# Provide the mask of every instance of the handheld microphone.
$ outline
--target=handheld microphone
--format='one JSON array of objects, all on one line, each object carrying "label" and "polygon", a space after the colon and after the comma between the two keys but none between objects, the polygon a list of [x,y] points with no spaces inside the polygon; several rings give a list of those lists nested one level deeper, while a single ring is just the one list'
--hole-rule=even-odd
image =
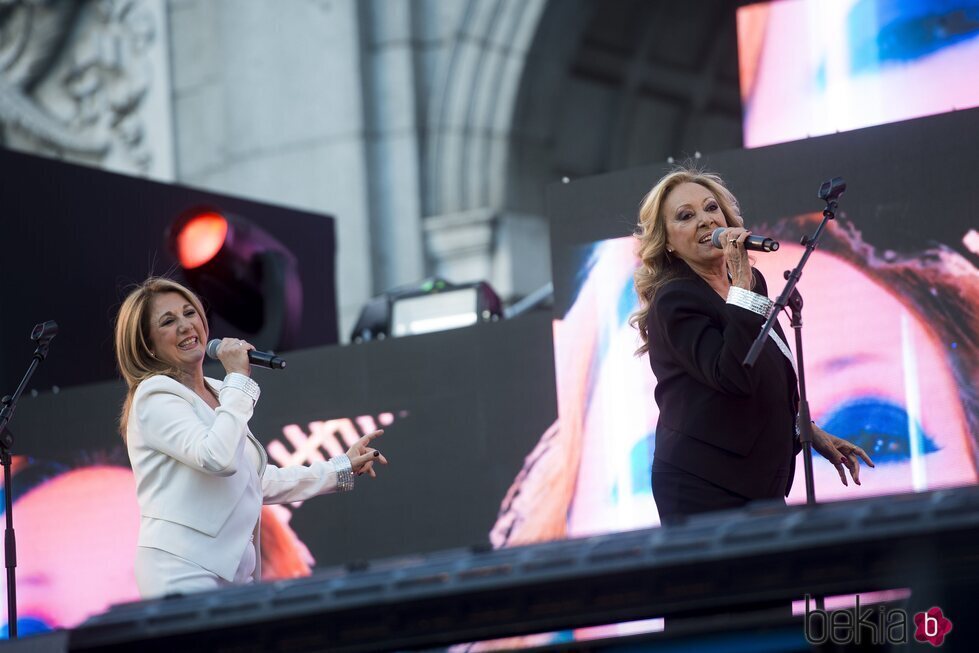
[{"label": "handheld microphone", "polygon": [[[743,244],[746,250],[766,252],[775,251],[779,249],[779,242],[773,239],[762,236],[751,234],[746,239]],[[715,248],[724,249],[724,245],[720,238],[727,228],[719,227],[712,232],[711,242]]]},{"label": "handheld microphone", "polygon": [[[253,366],[261,367],[269,369],[281,369],[286,367],[286,361],[282,358],[272,353],[250,350],[248,354],[249,363]],[[208,356],[213,359],[218,359],[217,353],[222,341],[219,339],[211,339],[206,346],[206,352]]]}]

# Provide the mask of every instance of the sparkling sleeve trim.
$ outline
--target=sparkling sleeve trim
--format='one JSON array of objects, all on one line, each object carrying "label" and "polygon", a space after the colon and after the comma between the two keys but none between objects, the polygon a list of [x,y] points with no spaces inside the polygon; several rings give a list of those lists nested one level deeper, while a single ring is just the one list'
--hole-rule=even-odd
[{"label": "sparkling sleeve trim", "polygon": [[244,392],[252,399],[253,403],[258,401],[261,392],[260,388],[256,382],[248,376],[237,372],[232,372],[227,374],[224,380],[222,389],[227,388],[235,388]]},{"label": "sparkling sleeve trim", "polygon": [[727,303],[741,307],[766,318],[770,316],[774,303],[770,299],[761,295],[738,287],[732,286],[729,290],[727,299]]},{"label": "sparkling sleeve trim", "polygon": [[344,454],[340,454],[330,458],[330,462],[332,462],[336,470],[338,478],[337,481],[337,490],[343,492],[352,490],[354,486],[354,475],[352,471],[351,460]]}]

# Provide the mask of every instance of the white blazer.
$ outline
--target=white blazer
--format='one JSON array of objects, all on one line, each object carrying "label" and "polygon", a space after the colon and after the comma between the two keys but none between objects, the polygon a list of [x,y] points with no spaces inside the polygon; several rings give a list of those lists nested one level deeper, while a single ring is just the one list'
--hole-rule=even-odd
[{"label": "white blazer", "polygon": [[[218,393],[219,407],[213,410],[195,392],[168,376],[156,375],[140,383],[134,395],[127,426],[127,448],[134,472],[141,517],[138,545],[159,549],[191,561],[231,582],[252,535],[256,552],[255,581],[261,579],[260,518],[262,503],[287,503],[337,491],[340,472],[350,473],[347,459],[314,462],[309,466],[276,467],[267,463],[267,453],[246,426],[253,412],[253,400],[245,391],[210,378],[205,379]],[[255,445],[260,457],[259,469],[249,469],[244,447]],[[258,475],[261,483],[248,484]]]}]

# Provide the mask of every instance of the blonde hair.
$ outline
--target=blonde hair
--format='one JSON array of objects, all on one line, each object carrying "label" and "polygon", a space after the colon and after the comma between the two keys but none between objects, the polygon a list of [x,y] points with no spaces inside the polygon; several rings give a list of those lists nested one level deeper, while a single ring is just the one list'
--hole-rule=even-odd
[{"label": "blonde hair", "polygon": [[150,314],[153,299],[160,295],[173,292],[181,295],[197,310],[203,322],[206,337],[208,330],[208,323],[200,299],[186,287],[172,280],[161,277],[150,277],[130,292],[123,302],[116,318],[114,342],[118,368],[127,386],[127,393],[121,411],[119,425],[120,433],[125,441],[129,414],[133,396],[139,384],[149,377],[160,374],[178,378],[178,370],[157,358],[151,353],[150,338]]},{"label": "blonde hair", "polygon": [[639,301],[639,309],[630,316],[629,324],[638,329],[642,342],[635,355],[642,355],[648,351],[648,335],[645,323],[645,317],[657,291],[666,283],[678,274],[677,259],[666,250],[667,235],[663,213],[666,197],[678,186],[685,183],[696,183],[708,189],[715,197],[729,227],[743,225],[737,200],[717,174],[690,167],[679,167],[662,177],[645,196],[640,205],[637,228],[634,235],[638,241],[637,254],[641,262],[634,275],[634,283]]}]

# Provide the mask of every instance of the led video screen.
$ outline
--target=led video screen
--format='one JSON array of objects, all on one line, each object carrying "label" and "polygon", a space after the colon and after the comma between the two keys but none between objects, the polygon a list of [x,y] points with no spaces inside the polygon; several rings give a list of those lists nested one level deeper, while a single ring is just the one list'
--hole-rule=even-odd
[{"label": "led video screen", "polygon": [[[718,153],[692,163],[721,174],[739,201],[748,229],[781,242],[778,252],[751,254],[774,299],[783,288],[783,272],[795,266],[804,251],[799,238],[815,233],[824,204],[815,196],[823,180],[842,175],[848,184],[835,222],[829,224],[798,285],[804,300],[803,328],[808,394],[814,420],[828,431],[859,444],[877,461],[876,469],[863,469],[861,486],[843,486],[835,468],[816,453],[814,460],[816,499],[824,502],[972,484],[979,480],[979,410],[974,389],[979,383],[976,334],[979,330],[979,193],[969,179],[979,160],[976,149],[954,140],[962,135],[974,146],[979,132],[979,111],[971,110],[759,149]],[[658,409],[653,396],[656,381],[646,356],[634,355],[641,341],[627,319],[639,306],[632,279],[637,263],[633,231],[641,199],[668,169],[657,165],[553,186],[549,198],[555,295],[554,348],[559,421],[543,432],[505,498],[492,537],[495,546],[510,546],[643,528],[660,524],[650,482]],[[662,629],[662,622],[651,621],[535,636],[505,643],[511,647]],[[803,464],[799,463],[788,502],[804,502]],[[793,332],[784,318],[782,324],[794,352]],[[732,420],[764,419],[764,415],[731,415]]]},{"label": "led video screen", "polygon": [[[842,486],[834,466],[815,457],[817,499],[825,501],[976,483],[979,416],[974,390],[979,380],[975,333],[979,332],[979,213],[979,195],[969,178],[978,158],[974,148],[949,149],[954,134],[977,133],[979,111],[974,110],[755,150],[718,153],[696,163],[723,175],[739,201],[749,230],[781,241],[778,252],[752,253],[753,264],[765,275],[772,299],[784,286],[783,274],[804,254],[799,238],[813,234],[823,215],[816,191],[823,179],[841,175],[849,182],[835,222],[830,222],[798,285],[805,302],[803,331],[808,395],[814,420],[833,434],[856,441],[879,462],[877,469],[864,471],[863,486]],[[501,545],[646,527],[658,523],[649,479],[658,409],[652,395],[655,382],[647,357],[634,355],[641,341],[627,319],[638,307],[632,276],[637,264],[632,233],[640,199],[668,169],[651,166],[554,187],[551,197],[555,300],[554,345],[559,420],[539,441],[520,480],[520,499],[506,504],[494,535]],[[804,500],[803,465],[797,465],[790,502]],[[913,149],[916,158],[897,162],[892,152]],[[783,315],[782,324],[794,352],[794,333]]]},{"label": "led video screen", "polygon": [[755,147],[979,106],[979,2],[972,0],[783,0],[740,7],[736,13],[745,147]]},{"label": "led video screen", "polygon": [[[979,273],[962,257],[943,247],[928,248],[917,257],[888,259],[874,252],[856,231],[847,231],[834,224],[810,260],[799,287],[804,299],[804,348],[812,418],[827,431],[861,446],[877,462],[877,469],[864,471],[862,488],[841,485],[836,469],[818,454],[814,456],[815,481],[821,501],[970,484],[977,481],[974,439],[967,418],[971,388],[958,383],[968,377],[970,364],[959,354],[967,348],[961,326],[972,318],[966,297],[979,293]],[[638,264],[632,237],[586,245],[587,270],[573,306],[555,325],[555,355],[559,379],[582,383],[578,403],[562,393],[558,413],[575,417],[584,459],[595,460],[600,448],[607,465],[582,465],[568,519],[569,537],[656,525],[658,521],[649,481],[659,411],[652,399],[656,382],[646,358],[632,355],[641,343],[628,318],[638,308],[631,277]],[[778,288],[783,271],[796,265],[804,248],[791,242],[800,234],[813,232],[822,215],[816,213],[754,226],[759,232],[788,242],[776,252],[757,255],[755,265]],[[788,501],[805,503],[803,469],[799,464]],[[786,334],[793,333],[783,312],[781,323]],[[587,364],[588,373],[575,369]]]}]

